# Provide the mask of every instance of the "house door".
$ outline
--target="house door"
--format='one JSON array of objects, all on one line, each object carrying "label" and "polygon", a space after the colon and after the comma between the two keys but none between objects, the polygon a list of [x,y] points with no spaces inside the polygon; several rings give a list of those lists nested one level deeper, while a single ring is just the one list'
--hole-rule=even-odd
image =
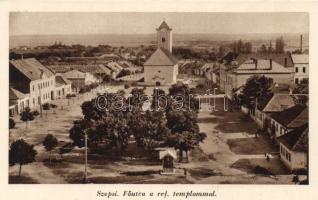
[{"label": "house door", "polygon": [[156,86],[160,86],[161,84],[158,80],[156,83]]},{"label": "house door", "polygon": [[54,91],[51,91],[51,100],[54,100]]}]

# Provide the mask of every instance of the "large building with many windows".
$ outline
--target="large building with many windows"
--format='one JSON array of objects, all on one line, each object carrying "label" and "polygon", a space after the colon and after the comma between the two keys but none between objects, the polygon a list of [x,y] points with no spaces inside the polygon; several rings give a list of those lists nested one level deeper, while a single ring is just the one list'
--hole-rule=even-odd
[{"label": "large building with many windows", "polygon": [[55,74],[51,70],[47,68],[34,58],[30,58],[26,59],[12,60],[9,63],[9,79],[10,87],[20,92],[25,95],[29,96],[29,103],[26,107],[35,108],[42,104],[49,102],[55,98],[54,93],[55,95]]}]

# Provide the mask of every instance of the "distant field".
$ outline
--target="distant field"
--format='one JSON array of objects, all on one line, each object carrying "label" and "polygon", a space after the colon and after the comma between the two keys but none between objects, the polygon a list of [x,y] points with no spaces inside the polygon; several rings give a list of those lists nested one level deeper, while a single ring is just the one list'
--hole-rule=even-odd
[{"label": "distant field", "polygon": [[[155,44],[156,38],[156,34],[128,34],[124,35],[112,34],[99,34],[97,35],[91,34],[89,35],[16,35],[10,36],[9,40],[10,44],[10,48],[21,46],[29,46],[50,45],[57,41],[60,41],[64,44],[70,45],[74,44],[91,45],[93,46],[98,45],[125,46],[134,46]],[[180,45],[198,43],[196,42],[204,43],[208,43],[209,45],[232,41],[241,39],[247,41],[251,41],[255,46],[272,41],[273,44],[277,37],[283,36],[288,48],[299,47],[299,34],[289,34],[283,33],[281,34],[173,34],[174,45]],[[308,35],[304,34],[303,44],[304,48],[308,48]]]}]

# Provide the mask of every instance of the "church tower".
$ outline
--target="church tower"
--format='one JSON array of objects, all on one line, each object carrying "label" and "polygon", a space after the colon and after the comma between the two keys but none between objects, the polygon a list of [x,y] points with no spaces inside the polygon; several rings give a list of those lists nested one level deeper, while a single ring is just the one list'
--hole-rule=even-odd
[{"label": "church tower", "polygon": [[164,20],[156,30],[157,30],[157,44],[158,48],[163,48],[167,50],[171,53],[172,53],[172,30],[167,24]]}]

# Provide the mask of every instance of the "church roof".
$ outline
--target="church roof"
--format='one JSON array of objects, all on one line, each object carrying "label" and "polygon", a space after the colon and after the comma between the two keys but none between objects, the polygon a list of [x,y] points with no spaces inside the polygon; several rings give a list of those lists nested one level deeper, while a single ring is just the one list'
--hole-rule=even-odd
[{"label": "church roof", "polygon": [[156,29],[159,30],[163,29],[172,30],[167,24],[164,20],[159,27]]},{"label": "church roof", "polygon": [[167,50],[163,48],[158,48],[150,57],[145,63],[144,66],[173,66],[178,63],[177,59]]}]

